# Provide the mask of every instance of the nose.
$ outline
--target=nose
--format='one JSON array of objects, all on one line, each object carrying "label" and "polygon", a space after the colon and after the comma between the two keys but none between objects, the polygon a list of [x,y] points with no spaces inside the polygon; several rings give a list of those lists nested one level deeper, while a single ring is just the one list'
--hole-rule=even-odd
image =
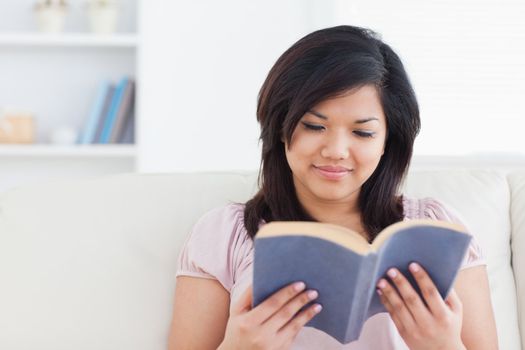
[{"label": "nose", "polygon": [[350,137],[343,131],[335,133],[326,136],[326,140],[321,150],[321,156],[325,158],[337,160],[347,159],[350,154]]}]

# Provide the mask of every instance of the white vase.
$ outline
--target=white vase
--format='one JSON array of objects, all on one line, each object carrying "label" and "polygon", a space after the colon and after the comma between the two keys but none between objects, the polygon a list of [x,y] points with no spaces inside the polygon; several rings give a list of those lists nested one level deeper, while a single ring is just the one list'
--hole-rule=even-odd
[{"label": "white vase", "polygon": [[88,9],[89,20],[91,31],[97,34],[110,34],[115,32],[117,23],[118,14],[118,10],[116,5],[91,5]]},{"label": "white vase", "polygon": [[75,144],[75,143],[78,138],[78,132],[75,128],[68,126],[59,126],[51,131],[50,138],[51,144],[62,145],[71,145]]},{"label": "white vase", "polygon": [[35,14],[37,19],[38,30],[42,32],[51,33],[57,33],[62,31],[64,27],[64,23],[66,14],[66,9],[58,7],[50,7],[48,8],[40,8],[35,10]]}]

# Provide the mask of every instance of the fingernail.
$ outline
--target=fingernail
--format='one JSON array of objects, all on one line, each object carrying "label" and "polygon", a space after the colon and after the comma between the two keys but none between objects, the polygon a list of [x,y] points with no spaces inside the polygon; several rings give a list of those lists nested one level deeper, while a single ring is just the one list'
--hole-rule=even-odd
[{"label": "fingernail", "polygon": [[382,279],[381,279],[378,284],[377,286],[382,289],[386,287],[386,281]]},{"label": "fingernail", "polygon": [[393,269],[389,269],[387,273],[389,277],[394,278],[397,276],[397,271],[396,273],[395,269],[391,268]]},{"label": "fingernail", "polygon": [[379,288],[377,289],[376,290],[378,294],[378,295],[382,295],[383,294],[381,290]]},{"label": "fingernail", "polygon": [[413,272],[417,272],[419,271],[419,267],[418,264],[417,264],[413,262],[414,263],[409,264],[409,269]]},{"label": "fingernail", "polygon": [[311,290],[307,292],[307,295],[309,299],[313,299],[317,298],[318,294],[319,293],[315,290]]},{"label": "fingernail", "polygon": [[305,287],[305,283],[303,282],[298,282],[294,284],[294,290],[298,292],[303,290]]},{"label": "fingernail", "polygon": [[318,313],[322,310],[322,305],[318,304],[315,304],[314,306],[314,310],[317,314]]}]

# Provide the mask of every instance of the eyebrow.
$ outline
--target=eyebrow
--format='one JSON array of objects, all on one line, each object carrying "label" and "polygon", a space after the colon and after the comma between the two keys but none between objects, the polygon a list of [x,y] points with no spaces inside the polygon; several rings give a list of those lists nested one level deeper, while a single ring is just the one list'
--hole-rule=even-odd
[{"label": "eyebrow", "polygon": [[[374,120],[379,121],[379,119],[375,117],[367,117],[369,118],[359,119],[354,122],[357,124],[362,124]],[[328,117],[318,112],[313,110],[309,110],[308,112],[317,117],[326,120],[328,120]]]}]

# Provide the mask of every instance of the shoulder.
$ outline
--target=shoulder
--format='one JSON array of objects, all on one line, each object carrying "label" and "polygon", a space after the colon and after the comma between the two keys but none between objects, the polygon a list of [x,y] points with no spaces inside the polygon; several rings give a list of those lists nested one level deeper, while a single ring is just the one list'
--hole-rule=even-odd
[{"label": "shoulder", "polygon": [[188,244],[198,247],[203,251],[208,247],[220,247],[235,248],[235,243],[248,237],[244,224],[244,204],[233,203],[221,207],[215,208],[205,213],[195,224],[191,230],[188,239]]},{"label": "shoulder", "polygon": [[183,275],[197,277],[217,279],[223,285],[226,290],[230,290],[235,281],[239,267],[252,249],[251,239],[247,234],[244,225],[244,204],[230,204],[210,210],[206,213],[196,222],[183,245],[179,258],[179,265],[176,276]]},{"label": "shoulder", "polygon": [[441,201],[431,197],[417,198],[403,196],[403,201],[404,215],[406,219],[429,219],[446,221],[464,224],[458,215],[457,211],[447,204]]},{"label": "shoulder", "polygon": [[193,227],[190,235],[195,235],[195,233],[203,239],[220,239],[239,230],[244,228],[244,204],[233,203],[224,206],[215,208],[203,214]]}]

